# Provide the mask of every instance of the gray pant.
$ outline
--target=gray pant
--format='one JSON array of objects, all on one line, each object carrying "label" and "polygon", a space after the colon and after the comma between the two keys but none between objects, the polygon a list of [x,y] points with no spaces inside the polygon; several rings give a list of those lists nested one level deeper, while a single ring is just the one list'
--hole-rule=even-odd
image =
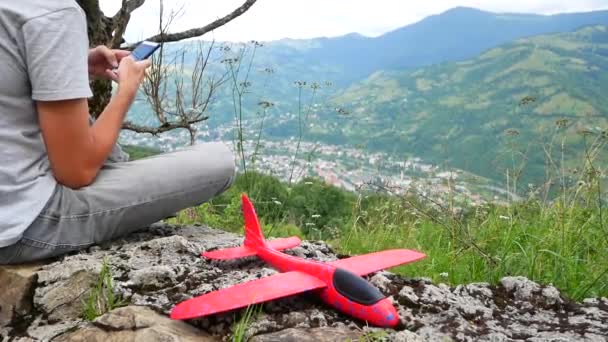
[{"label": "gray pant", "polygon": [[0,249],[0,264],[11,264],[27,262],[56,256],[120,237],[159,221],[182,209],[198,205],[225,191],[234,182],[235,168],[232,152],[222,143],[207,143],[194,146],[178,151],[130,162],[109,162],[104,165],[93,184],[84,188],[75,190],[59,185],[45,207],[17,244]]}]

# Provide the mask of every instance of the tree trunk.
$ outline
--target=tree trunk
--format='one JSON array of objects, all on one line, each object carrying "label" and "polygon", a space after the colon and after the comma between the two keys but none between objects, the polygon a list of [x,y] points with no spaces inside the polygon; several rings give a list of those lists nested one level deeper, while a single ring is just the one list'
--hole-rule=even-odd
[{"label": "tree trunk", "polygon": [[[109,45],[112,41],[112,19],[105,16],[99,6],[99,0],[77,0],[77,2],[85,12],[87,17],[89,44],[90,48],[100,45]],[[93,97],[89,99],[89,109],[91,114],[94,118],[98,117],[110,101],[112,89],[111,81],[103,80],[91,80],[90,85],[93,93]]]}]

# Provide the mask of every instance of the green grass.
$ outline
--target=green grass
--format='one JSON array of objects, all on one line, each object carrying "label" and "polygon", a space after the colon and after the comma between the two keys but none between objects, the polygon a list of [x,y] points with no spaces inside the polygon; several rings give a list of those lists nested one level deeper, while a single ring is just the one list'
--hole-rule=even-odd
[{"label": "green grass", "polygon": [[233,327],[233,331],[232,342],[243,342],[247,341],[247,330],[251,324],[257,317],[261,313],[262,309],[262,305],[249,305],[243,313],[239,320],[234,323]]},{"label": "green grass", "polygon": [[[260,188],[252,196],[267,236],[276,237],[295,235],[310,239],[324,239],[339,252],[351,255],[368,253],[393,248],[406,248],[418,250],[427,254],[427,258],[421,261],[391,270],[409,276],[431,277],[434,281],[456,284],[475,282],[495,283],[505,276],[524,276],[544,284],[552,283],[570,297],[579,300],[586,297],[608,296],[608,211],[598,206],[596,188],[597,182],[566,189],[566,195],[547,202],[534,198],[508,206],[490,205],[475,207],[465,205],[461,214],[452,214],[447,208],[439,208],[421,198],[390,196],[385,194],[369,193],[356,195],[319,183],[311,186],[310,180],[304,180],[308,187],[326,187],[343,193],[332,200],[327,199],[327,191],[309,190],[318,197],[301,198],[294,190],[303,184],[296,184],[291,189],[277,181],[273,186],[284,186],[285,196],[280,205],[270,207],[263,205],[271,201]],[[188,223],[199,222],[241,234],[243,225],[240,210],[240,193],[246,191],[243,180],[239,179],[231,190],[213,201],[180,214],[172,223]],[[298,213],[322,212],[326,219],[312,229],[305,224],[311,219]],[[270,184],[266,176],[258,175],[261,183]],[[330,203],[330,207],[322,208],[323,202]]]},{"label": "green grass", "polygon": [[83,301],[82,316],[85,320],[92,321],[96,318],[118,307],[126,305],[126,303],[120,298],[115,295],[114,291],[113,278],[110,266],[107,261],[104,259],[101,270],[96,283],[89,293],[86,299]]},{"label": "green grass", "polygon": [[397,273],[409,275],[430,277],[435,281],[456,284],[475,282],[486,282],[495,283],[504,276],[521,275],[541,283],[552,283],[569,296],[579,300],[586,297],[604,296],[608,295],[608,249],[606,211],[602,211],[602,219],[598,212],[593,212],[574,206],[563,210],[558,204],[543,208],[533,202],[514,205],[510,208],[498,207],[482,208],[471,217],[457,224],[434,212],[440,220],[448,221],[447,226],[429,218],[406,214],[399,218],[394,216],[413,211],[408,201],[393,200],[394,204],[371,213],[359,210],[365,217],[365,223],[355,223],[344,229],[340,238],[331,242],[344,254],[360,254],[391,248],[412,248],[426,253],[428,257],[423,261],[393,269]]}]

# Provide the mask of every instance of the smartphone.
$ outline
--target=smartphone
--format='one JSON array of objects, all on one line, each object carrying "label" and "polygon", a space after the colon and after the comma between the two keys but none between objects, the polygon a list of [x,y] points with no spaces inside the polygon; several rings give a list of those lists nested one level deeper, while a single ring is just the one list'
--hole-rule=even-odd
[{"label": "smartphone", "polygon": [[144,41],[138,45],[131,53],[132,57],[137,61],[145,60],[149,57],[160,47],[159,43],[147,41]]}]

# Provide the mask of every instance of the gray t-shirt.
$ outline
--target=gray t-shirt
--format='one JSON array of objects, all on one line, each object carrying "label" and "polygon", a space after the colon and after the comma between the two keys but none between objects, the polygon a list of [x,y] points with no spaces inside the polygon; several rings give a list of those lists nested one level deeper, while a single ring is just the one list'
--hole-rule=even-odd
[{"label": "gray t-shirt", "polygon": [[35,101],[52,101],[91,97],[88,79],[88,44],[86,20],[84,13],[74,0],[13,0],[0,2],[0,248],[14,244],[21,238],[23,233],[39,214],[51,196],[57,184],[52,174],[38,120]]}]

